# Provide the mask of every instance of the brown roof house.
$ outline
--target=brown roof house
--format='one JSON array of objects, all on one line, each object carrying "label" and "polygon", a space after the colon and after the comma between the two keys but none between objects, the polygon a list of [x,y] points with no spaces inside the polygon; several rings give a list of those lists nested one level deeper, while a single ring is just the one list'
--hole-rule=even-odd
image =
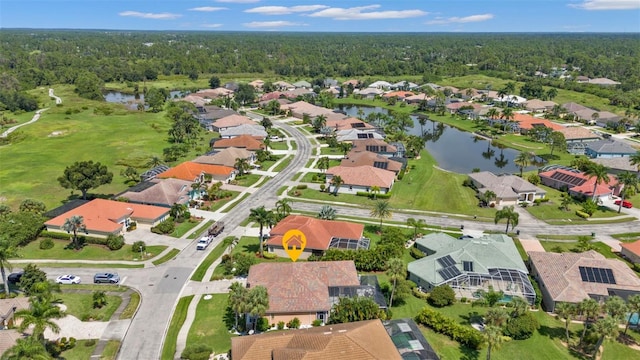
[{"label": "brown roof house", "polygon": [[[326,172],[327,190],[337,192],[355,194],[362,191],[370,192],[374,185],[378,187],[381,193],[388,193],[391,189],[394,183],[396,174],[392,171],[386,170],[368,165],[350,167],[341,165],[329,168]],[[340,176],[343,182],[337,189],[333,185],[332,179],[336,176]]]},{"label": "brown roof house", "polygon": [[232,344],[231,355],[233,360],[262,360],[266,359],[293,360],[331,359],[336,360],[344,359],[373,360],[399,360],[403,358],[380,320],[369,320],[357,322],[338,324],[327,326],[265,333],[257,335],[236,337],[232,338]]},{"label": "brown roof house", "polygon": [[402,169],[404,164],[400,162],[392,160],[388,157],[367,151],[358,152],[354,151],[350,151],[346,158],[341,161],[341,166],[352,167],[367,165],[394,172],[397,175]]},{"label": "brown roof house", "polygon": [[386,142],[384,140],[372,138],[368,138],[366,139],[352,140],[352,151],[368,151],[372,152],[389,157],[394,157],[398,156],[398,149],[397,147]]},{"label": "brown roof house", "polygon": [[380,286],[365,285],[358,275],[353,261],[315,261],[313,262],[290,262],[261,263],[250,267],[247,282],[247,287],[263,286],[267,289],[269,300],[269,306],[265,315],[271,324],[276,324],[281,321],[287,323],[297,317],[303,327],[307,327],[317,320],[327,323],[329,318],[331,309],[341,296],[371,296],[383,309],[386,305],[378,290]]},{"label": "brown roof house", "polygon": [[601,301],[610,296],[617,295],[625,298],[631,295],[640,294],[640,279],[627,264],[617,259],[608,259],[595,251],[591,250],[583,253],[564,252],[566,253],[528,252],[531,269],[531,275],[538,281],[546,310],[553,312],[557,303],[565,302],[570,303],[577,303],[589,297]]},{"label": "brown roof house", "polygon": [[252,120],[245,116],[238,114],[232,114],[217,120],[212,123],[212,129],[217,132],[224,129],[241,125],[245,124],[250,125],[256,125],[256,122]]},{"label": "brown roof house", "polygon": [[254,153],[243,148],[229,147],[210,155],[204,155],[197,157],[192,161],[196,163],[227,166],[230,167],[234,167],[236,163],[236,160],[240,158],[248,160],[251,165],[255,160],[255,155]]},{"label": "brown roof house", "polygon": [[236,137],[228,139],[211,139],[213,149],[223,149],[232,147],[245,149],[249,151],[255,151],[266,148],[265,147],[264,143],[260,140],[253,137],[249,135],[241,135]]},{"label": "brown roof house", "polygon": [[313,254],[322,255],[328,248],[351,249],[368,249],[370,240],[363,237],[364,225],[342,221],[330,220],[324,220],[301,215],[289,215],[271,229],[268,240],[266,241],[267,251],[275,254],[281,257],[288,257],[283,244],[283,236],[288,230],[296,229],[305,234],[306,240],[306,246],[300,258],[305,259]]},{"label": "brown roof house", "polygon": [[194,192],[191,186],[194,182],[172,178],[166,179],[155,179],[148,181],[142,182],[115,196],[114,199],[119,200],[126,200],[126,202],[165,207],[170,207],[174,204],[186,204],[191,200],[200,199],[201,192]]},{"label": "brown roof house", "polygon": [[546,195],[546,191],[515,175],[503,175],[499,176],[487,171],[468,174],[469,178],[480,193],[484,193],[491,190],[496,196],[495,205],[502,206],[514,205],[522,202],[529,203],[533,203],[535,199],[543,199]]},{"label": "brown roof house", "polygon": [[635,264],[640,264],[640,239],[636,241],[631,243],[621,243],[621,255],[628,259]]},{"label": "brown roof house", "polygon": [[530,99],[532,100],[528,100],[525,104],[525,109],[530,111],[533,112],[541,112],[550,111],[558,103],[556,103],[552,101],[548,101],[537,99]]}]

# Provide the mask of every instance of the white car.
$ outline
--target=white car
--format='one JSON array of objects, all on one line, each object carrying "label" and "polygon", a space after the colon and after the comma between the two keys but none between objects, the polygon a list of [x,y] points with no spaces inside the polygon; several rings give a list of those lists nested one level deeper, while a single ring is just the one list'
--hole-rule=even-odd
[{"label": "white car", "polygon": [[204,236],[198,241],[197,246],[197,250],[205,250],[211,242],[211,240],[212,240],[210,236]]},{"label": "white car", "polygon": [[62,275],[56,278],[56,283],[61,284],[79,284],[81,281],[79,277],[74,275]]}]

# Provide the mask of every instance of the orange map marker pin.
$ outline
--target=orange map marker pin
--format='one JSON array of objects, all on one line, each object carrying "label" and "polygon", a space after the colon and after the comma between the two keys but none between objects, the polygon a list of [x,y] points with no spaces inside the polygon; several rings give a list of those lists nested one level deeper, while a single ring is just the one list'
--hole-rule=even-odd
[{"label": "orange map marker pin", "polygon": [[288,231],[284,234],[282,242],[285,251],[294,263],[295,263],[302,253],[306,245],[306,236],[301,231],[296,229],[293,229]]}]

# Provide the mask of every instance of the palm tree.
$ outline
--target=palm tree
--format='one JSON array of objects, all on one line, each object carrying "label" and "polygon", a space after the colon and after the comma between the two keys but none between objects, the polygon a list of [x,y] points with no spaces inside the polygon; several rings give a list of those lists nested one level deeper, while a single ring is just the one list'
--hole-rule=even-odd
[{"label": "palm tree", "polygon": [[[629,157],[629,161],[631,165],[633,165],[637,167],[637,174],[640,178],[640,151],[637,151],[637,152]],[[638,122],[638,128],[640,128],[640,122]]]},{"label": "palm tree", "polygon": [[344,180],[338,175],[336,175],[332,177],[331,183],[333,184],[334,188],[334,195],[337,196],[338,192],[339,189],[342,184],[344,184]]},{"label": "palm tree", "polygon": [[264,315],[269,307],[269,301],[267,289],[263,285],[259,285],[250,289],[248,293],[247,302],[247,311],[251,316],[256,318],[254,322],[254,332],[256,329],[257,321],[257,317],[260,317]]},{"label": "palm tree", "polygon": [[624,171],[626,172],[621,173],[616,176],[618,183],[624,185],[620,193],[621,198],[619,206],[618,213],[620,213],[626,195],[631,187],[637,188],[638,182],[638,177],[634,174],[628,171]]},{"label": "palm tree", "polygon": [[497,118],[500,116],[500,112],[497,108],[493,107],[487,111],[486,116],[488,116],[492,120]]},{"label": "palm tree", "polygon": [[506,218],[507,222],[505,233],[508,233],[509,226],[511,225],[513,230],[518,224],[519,214],[515,210],[514,206],[509,206],[497,211],[495,215],[494,223],[497,224],[501,220]]},{"label": "palm tree", "polygon": [[343,142],[339,144],[339,148],[343,151],[343,155],[345,156],[345,159],[347,155],[351,149],[352,148],[352,144],[351,143]]},{"label": "palm tree", "polygon": [[375,185],[370,188],[372,189],[370,189],[373,195],[373,199],[376,200],[377,196],[380,192],[381,190],[379,186]]},{"label": "palm tree", "polygon": [[29,337],[17,339],[16,344],[3,353],[1,359],[6,360],[49,360],[53,358],[50,355],[43,344],[33,337],[29,336]]},{"label": "palm tree", "polygon": [[594,359],[603,341],[607,338],[615,338],[619,332],[618,319],[611,317],[606,317],[595,322],[593,326],[594,332],[599,335],[599,339],[595,348],[594,353]]},{"label": "palm tree", "polygon": [[505,120],[504,123],[503,131],[507,132],[506,131],[506,126],[514,117],[513,109],[512,109],[508,107],[504,109],[503,109],[501,114],[500,117],[500,118]]},{"label": "palm tree", "polygon": [[151,159],[147,162],[146,166],[152,167],[153,168],[163,164],[161,158],[155,155],[150,158]]},{"label": "palm tree", "polygon": [[581,335],[579,345],[582,345],[586,331],[588,326],[589,320],[593,319],[599,314],[600,310],[600,306],[598,302],[591,298],[587,298],[589,299],[585,299],[578,304],[578,308],[580,312],[584,317],[583,322],[583,331]]},{"label": "palm tree", "polygon": [[511,300],[512,311],[511,312],[511,317],[515,318],[519,317],[523,315],[528,311],[529,307],[529,303],[523,298],[518,296],[514,296]]},{"label": "palm tree", "polygon": [[627,333],[627,331],[631,322],[633,313],[634,314],[640,314],[640,295],[633,295],[627,298],[627,305],[630,313],[628,318],[627,319],[624,332],[625,336]]},{"label": "palm tree", "polygon": [[484,316],[484,323],[490,326],[494,326],[501,327],[506,324],[509,319],[509,316],[504,308],[500,307],[493,307],[488,310]]},{"label": "palm tree", "polygon": [[420,134],[423,135],[424,133],[423,127],[424,127],[429,119],[430,118],[426,115],[422,115],[418,117],[418,121],[420,125]]},{"label": "palm tree", "polygon": [[290,199],[285,198],[278,200],[276,203],[276,212],[278,219],[282,219],[286,217],[291,213],[292,209],[291,204],[290,206],[291,201]]},{"label": "palm tree", "polygon": [[328,205],[324,205],[320,210],[317,217],[324,220],[334,220],[336,216],[336,212],[335,209]]},{"label": "palm tree", "polygon": [[326,171],[329,167],[330,163],[330,159],[329,158],[325,156],[326,157],[321,157],[318,161],[318,167],[322,172]]},{"label": "palm tree", "polygon": [[601,164],[591,162],[587,168],[584,173],[590,179],[595,177],[592,200],[596,202],[597,194],[597,188],[602,182],[609,184],[609,176],[607,172],[607,168]]},{"label": "palm tree", "polygon": [[8,283],[6,275],[6,270],[12,271],[13,267],[9,260],[9,259],[17,256],[17,252],[15,248],[11,242],[4,237],[0,240],[0,271],[3,283],[4,283],[4,293],[8,296],[10,290],[9,289]]},{"label": "palm tree", "polygon": [[408,218],[406,222],[408,226],[412,227],[414,230],[413,238],[414,240],[417,236],[418,231],[424,228],[426,224],[424,219],[420,219]]},{"label": "palm tree", "polygon": [[265,150],[268,151],[271,144],[271,140],[269,138],[265,138],[264,140],[263,138],[263,143],[265,147]]},{"label": "palm tree", "polygon": [[520,176],[522,179],[523,173],[523,169],[527,167],[531,164],[531,154],[526,152],[519,152],[518,156],[515,158],[514,163],[519,166],[520,172]]},{"label": "palm tree", "polygon": [[391,218],[392,213],[389,202],[385,200],[377,200],[374,205],[370,212],[371,217],[380,218],[380,230],[382,230],[382,223],[383,219]]},{"label": "palm tree", "polygon": [[238,170],[238,174],[239,176],[243,176],[250,168],[249,160],[245,158],[237,158],[235,161],[234,167]]},{"label": "palm tree", "polygon": [[565,321],[565,331],[567,344],[569,344],[570,339],[569,332],[569,325],[577,313],[577,306],[571,303],[563,302],[555,305],[555,311],[557,315]]},{"label": "palm tree", "polygon": [[273,212],[266,209],[264,205],[257,208],[250,209],[250,214],[249,216],[250,220],[258,223],[260,227],[259,232],[260,252],[260,256],[263,257],[264,240],[263,231],[265,226],[271,226],[274,224],[275,220]]},{"label": "palm tree", "polygon": [[387,267],[386,274],[392,282],[392,287],[389,300],[389,308],[392,308],[392,303],[398,280],[404,280],[406,277],[406,268],[403,260],[399,258],[392,258],[387,261]]},{"label": "palm tree", "polygon": [[497,196],[494,191],[488,190],[484,192],[483,197],[483,201],[487,204],[485,205],[490,206],[491,202],[497,199]]},{"label": "palm tree", "polygon": [[501,328],[496,326],[491,325],[485,327],[484,332],[485,341],[487,342],[488,346],[487,351],[487,355],[486,359],[489,360],[491,359],[491,352],[493,349],[497,349],[502,342],[503,339],[502,330]]},{"label": "palm tree", "polygon": [[570,210],[569,205],[570,205],[574,202],[573,198],[570,194],[566,193],[561,193],[561,206],[565,211],[569,211]]},{"label": "palm tree", "polygon": [[235,324],[234,329],[238,330],[238,319],[240,314],[244,313],[247,307],[248,295],[248,290],[242,283],[238,282],[233,282],[229,288],[228,303],[235,315]]},{"label": "palm tree", "polygon": [[558,93],[556,88],[550,88],[546,93],[546,97],[550,100],[552,100],[556,97]]},{"label": "palm tree", "polygon": [[319,133],[322,128],[326,126],[327,120],[326,116],[324,115],[319,115],[314,118],[312,122],[312,126],[315,132]]},{"label": "palm tree", "polygon": [[59,326],[52,319],[59,319],[65,316],[65,313],[53,302],[45,297],[39,297],[35,296],[30,299],[30,307],[27,309],[23,309],[16,311],[14,316],[18,319],[21,319],[21,323],[18,329],[23,332],[30,327],[33,326],[32,336],[44,343],[44,333],[47,328],[57,334],[60,330]]},{"label": "palm tree", "polygon": [[79,244],[77,240],[78,238],[78,231],[82,231],[88,233],[83,217],[78,215],[74,215],[69,218],[65,219],[65,221],[60,228],[68,233],[73,233],[72,242],[73,246],[77,249],[79,248]]}]

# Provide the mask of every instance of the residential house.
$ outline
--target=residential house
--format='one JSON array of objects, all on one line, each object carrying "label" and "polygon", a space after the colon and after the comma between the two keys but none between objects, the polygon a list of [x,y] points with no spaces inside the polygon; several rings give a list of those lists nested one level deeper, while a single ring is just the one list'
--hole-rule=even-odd
[{"label": "residential house", "polygon": [[419,104],[430,99],[429,95],[425,93],[420,93],[422,94],[418,94],[410,96],[404,98],[405,103],[410,104]]},{"label": "residential house", "polygon": [[383,90],[390,89],[392,86],[392,84],[386,81],[376,81],[369,85],[368,88],[374,88]]},{"label": "residential house", "polygon": [[193,160],[193,162],[198,163],[204,164],[219,165],[230,167],[235,167],[237,159],[246,159],[251,165],[255,160],[255,155],[254,153],[243,148],[229,147],[216,152],[212,154],[203,155],[198,157]]},{"label": "residential house", "polygon": [[593,250],[580,253],[566,252],[562,253],[546,252],[529,252],[529,262],[531,269],[531,275],[538,281],[542,297],[542,303],[547,311],[553,312],[558,303],[570,303],[577,304],[583,300],[591,298],[599,301],[603,301],[610,296],[616,295],[626,298],[631,295],[640,294],[640,279],[627,264],[618,259],[609,259]]},{"label": "residential house", "polygon": [[262,95],[261,95],[259,99],[259,103],[267,103],[273,100],[276,100],[282,98],[280,97],[284,97],[284,93],[280,91],[272,91],[274,92],[269,92]]},{"label": "residential house", "polygon": [[273,86],[277,89],[281,91],[287,91],[294,90],[296,87],[293,85],[284,81],[278,81],[273,83]]},{"label": "residential house", "polygon": [[197,107],[202,107],[210,103],[211,99],[206,99],[202,97],[195,94],[190,94],[180,99],[174,99],[174,101],[183,101],[188,102],[193,104]]},{"label": "residential house", "polygon": [[288,99],[296,99],[303,96],[308,95],[315,98],[318,95],[310,89],[300,88],[295,88],[297,89],[290,90],[283,93],[283,96],[287,98]]},{"label": "residential house", "polygon": [[610,139],[605,139],[589,142],[586,146],[585,154],[591,158],[604,158],[627,157],[634,154],[638,151],[632,147],[621,141],[617,141]]},{"label": "residential house", "polygon": [[576,77],[575,81],[579,83],[588,83],[590,79],[589,78],[589,77],[581,75]]},{"label": "residential house", "polygon": [[499,176],[487,171],[468,174],[469,178],[481,194],[491,190],[496,196],[494,203],[498,206],[504,206],[513,205],[524,202],[527,203],[532,203],[537,199],[543,199],[546,195],[546,191],[515,175],[503,175]]},{"label": "residential house", "polygon": [[255,125],[256,122],[245,116],[238,114],[234,114],[221,118],[217,120],[212,123],[212,127],[213,131],[219,132],[220,131],[227,128],[234,127],[245,124],[250,125]]},{"label": "residential house", "polygon": [[408,267],[409,279],[428,292],[437,286],[447,284],[454,290],[458,298],[476,299],[481,297],[480,292],[488,290],[491,285],[495,291],[502,291],[507,297],[518,296],[526,300],[532,305],[535,301],[535,292],[528,276],[528,270],[521,257],[513,241],[509,236],[502,234],[488,234],[478,238],[461,237],[456,238],[444,233],[431,233],[416,240],[415,246],[427,255],[423,258],[409,263]]},{"label": "residential house", "polygon": [[[233,360],[295,359],[334,359],[385,360],[399,360],[403,359],[380,319],[348,323],[334,324],[329,327],[317,327],[265,333],[257,335],[232,337],[231,354]],[[420,357],[411,357],[416,359]]]},{"label": "residential house", "polygon": [[[0,299],[0,333],[4,333],[4,332],[19,326],[22,320],[14,318],[15,312],[22,310],[29,309],[30,305],[29,298],[27,297],[17,297],[11,298]],[[0,355],[3,351],[2,347],[0,344]]]},{"label": "residential house", "polygon": [[[394,148],[395,148],[395,152],[392,154],[390,158],[397,161],[402,161],[400,160],[401,158],[405,164],[406,162],[405,156],[406,150],[406,149],[403,143],[399,141],[395,141],[397,142],[391,142],[388,144]],[[385,156],[387,155],[386,153]]]},{"label": "residential house", "polygon": [[377,96],[381,96],[384,92],[384,91],[377,88],[366,88],[360,90],[356,92],[353,93],[355,93],[362,97],[364,99],[374,100]]},{"label": "residential house", "polygon": [[200,106],[196,105],[198,112],[195,116],[198,120],[203,128],[209,131],[214,131],[213,124],[216,120],[232,115],[237,115],[237,112],[231,109],[224,109],[217,106],[210,105]]},{"label": "residential house", "polygon": [[[544,168],[540,170],[539,174],[542,184],[562,191],[567,191],[570,195],[578,197],[594,197],[595,178],[589,177],[579,170],[561,166],[552,165],[550,168]],[[609,175],[609,183],[603,182],[595,187],[595,196],[598,198],[608,198],[619,193],[618,182],[614,176]]]},{"label": "residential house", "polygon": [[223,149],[233,147],[245,149],[249,151],[255,151],[266,148],[263,142],[249,135],[241,135],[236,137],[228,139],[211,139],[211,145],[213,149]]},{"label": "residential house", "polygon": [[198,91],[192,94],[198,96],[202,97],[206,99],[215,99],[223,97],[229,97],[233,96],[234,91],[232,90],[227,89],[223,87],[217,87],[219,88],[211,89],[207,89]]},{"label": "residential house", "polygon": [[373,138],[369,138],[365,139],[361,139],[352,141],[352,151],[368,151],[390,157],[397,156],[398,149],[394,146],[385,142],[384,140]]},{"label": "residential house", "polygon": [[318,255],[322,255],[327,250],[331,248],[346,249],[369,249],[369,239],[363,237],[364,225],[350,222],[333,220],[326,220],[300,215],[289,215],[270,230],[268,239],[266,245],[268,252],[273,253],[281,257],[288,257],[283,242],[283,236],[290,230],[295,229],[301,231],[306,236],[306,245],[299,259],[306,259],[313,254]]},{"label": "residential house", "polygon": [[357,118],[351,117],[340,119],[328,119],[325,126],[332,129],[337,132],[341,130],[357,129],[362,130],[367,130],[371,131],[375,129],[374,126],[361,120]]},{"label": "residential house", "polygon": [[583,155],[586,149],[587,143],[599,140],[602,138],[590,130],[581,126],[568,126],[557,130],[559,132],[563,134],[566,142],[567,147],[567,151],[572,154],[579,155]]},{"label": "residential house", "polygon": [[552,101],[546,101],[538,99],[531,99],[533,100],[529,100],[524,104],[524,108],[529,111],[536,113],[545,112],[552,110],[552,109],[558,104]]},{"label": "residential house", "polygon": [[312,85],[308,82],[303,80],[299,81],[298,81],[292,84],[295,88],[312,89]]},{"label": "residential house", "polygon": [[332,78],[327,78],[323,80],[323,86],[326,88],[337,87],[339,83],[338,82],[338,81]]},{"label": "residential house", "polygon": [[394,97],[398,99],[399,100],[403,100],[408,97],[410,96],[414,96],[415,95],[413,92],[409,91],[397,90],[399,91],[394,91],[383,94],[382,97],[385,99],[389,99]]},{"label": "residential house", "polygon": [[536,117],[526,114],[518,113],[514,113],[513,116],[514,126],[514,130],[523,134],[525,134],[529,131],[536,127],[543,126],[552,129],[554,132],[563,128],[563,126],[543,118]]},{"label": "residential house", "polygon": [[594,78],[596,79],[591,79],[589,80],[589,84],[593,84],[601,86],[612,86],[619,85],[622,83],[606,78]]},{"label": "residential house", "polygon": [[595,125],[596,124],[596,120],[598,112],[596,110],[588,108],[584,108],[586,109],[582,109],[574,111],[572,113],[576,120],[584,122],[591,125]]},{"label": "residential house", "polygon": [[65,233],[66,231],[61,228],[67,219],[73,216],[82,216],[86,229],[85,234],[96,237],[101,237],[105,238],[109,235],[120,235],[124,233],[129,224],[133,221],[139,224],[144,224],[153,226],[168,218],[170,209],[164,207],[136,204],[103,199],[94,199],[47,221],[44,225],[47,231]]},{"label": "residential house", "polygon": [[249,85],[253,87],[257,90],[261,90],[263,87],[265,83],[263,80],[258,79],[253,81],[252,81],[248,83]]},{"label": "residential house", "polygon": [[634,242],[628,243],[621,243],[621,255],[630,261],[635,264],[640,264],[640,239]]},{"label": "residential house", "polygon": [[637,166],[632,164],[629,155],[624,157],[604,158],[596,158],[589,160],[595,163],[601,164],[608,168],[609,172],[613,174],[618,174],[627,171],[632,172],[636,172],[639,170]]},{"label": "residential house", "polygon": [[385,170],[368,165],[349,167],[342,165],[329,168],[326,172],[327,188],[331,191],[335,191],[332,181],[333,177],[339,176],[343,181],[337,192],[355,194],[364,191],[369,192],[374,185],[379,188],[381,193],[388,193],[391,189],[395,180],[395,173],[392,171]]},{"label": "residential house", "polygon": [[399,82],[393,84],[392,83],[390,87],[391,89],[400,90],[413,90],[419,88],[420,86],[412,82],[404,81],[399,81]]},{"label": "residential house", "polygon": [[26,339],[28,336],[14,329],[6,329],[1,331],[0,332],[0,356],[4,354],[10,348],[17,344],[17,339]]},{"label": "residential house", "polygon": [[367,165],[377,168],[394,172],[396,175],[402,170],[404,163],[392,160],[388,157],[367,151],[358,152],[356,151],[351,151],[346,158],[342,160],[340,166],[349,167],[355,167]]},{"label": "residential house", "polygon": [[506,103],[510,106],[517,107],[524,105],[528,100],[525,98],[515,95],[502,95],[504,96],[499,96],[496,98],[494,98],[494,101],[499,102]]},{"label": "residential house", "polygon": [[449,103],[444,107],[452,114],[456,114],[466,115],[470,120],[474,115],[476,110],[483,108],[483,105],[475,103],[461,102],[455,102],[453,103]]},{"label": "residential house", "polygon": [[373,298],[381,308],[386,308],[386,304],[375,286],[363,285],[358,275],[353,261],[315,261],[307,262],[286,262],[262,263],[251,266],[247,279],[247,287],[264,286],[267,290],[269,301],[269,307],[266,311],[266,317],[270,323],[276,324],[281,321],[287,323],[297,317],[303,327],[307,327],[317,320],[328,323],[332,306],[339,301],[340,296],[367,296]]},{"label": "residential house", "polygon": [[[623,118],[616,114],[606,111],[600,111],[595,121],[595,125],[605,128],[617,128],[620,122]],[[628,130],[631,125],[626,123],[625,128]]]},{"label": "residential house", "polygon": [[268,133],[262,125],[257,124],[254,122],[251,124],[244,124],[236,126],[224,128],[219,130],[221,139],[232,138],[243,135],[248,135],[254,138],[259,139],[263,139],[267,137]]},{"label": "residential house", "polygon": [[333,110],[325,108],[308,103],[304,101],[299,101],[290,104],[281,106],[281,110],[288,111],[291,116],[302,119],[306,113],[312,119],[320,115],[323,115],[327,117],[327,120],[332,119],[342,119],[348,116],[334,112]]},{"label": "residential house", "polygon": [[204,182],[205,175],[211,175],[213,180],[227,182],[231,180],[235,177],[236,171],[233,167],[205,164],[188,161],[180,164],[158,175],[157,178],[174,178],[194,182]]},{"label": "residential house", "polygon": [[233,92],[235,93],[239,88],[239,84],[236,82],[228,82],[223,85],[223,88]]},{"label": "residential house", "polygon": [[142,182],[148,181],[156,178],[157,175],[164,172],[168,170],[170,168],[166,165],[162,164],[152,168],[142,173],[140,176]]},{"label": "residential house", "polygon": [[190,200],[195,200],[201,198],[201,193],[192,189],[192,181],[170,178],[164,179],[155,179],[148,181],[142,182],[130,188],[125,191],[114,196],[114,200],[126,199],[126,202],[140,204],[151,205],[165,207],[170,207],[175,204],[188,204]]},{"label": "residential house", "polygon": [[348,87],[350,84],[354,89],[357,88],[360,83],[358,80],[354,79],[352,79],[342,82],[342,85],[346,87]]},{"label": "residential house", "polygon": [[350,129],[340,130],[336,132],[336,140],[339,142],[352,142],[356,140],[365,139],[378,139],[382,140],[384,137],[377,132],[369,130],[354,129]]}]

